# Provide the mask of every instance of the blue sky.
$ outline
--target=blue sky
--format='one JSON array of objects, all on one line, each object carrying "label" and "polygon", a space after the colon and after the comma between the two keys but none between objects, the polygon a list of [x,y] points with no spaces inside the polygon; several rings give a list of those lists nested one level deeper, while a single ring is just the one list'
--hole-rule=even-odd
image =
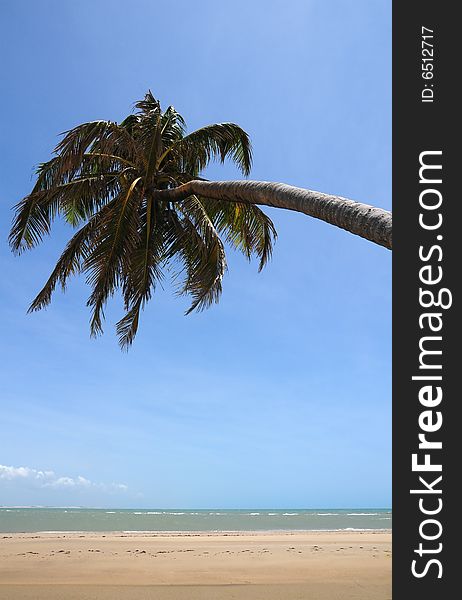
[{"label": "blue sky", "polygon": [[[339,507],[390,506],[391,494],[391,254],[383,248],[299,214],[268,209],[280,233],[272,261],[261,275],[241,257],[231,254],[221,302],[204,313],[184,317],[187,301],[172,297],[168,288],[156,294],[144,313],[137,341],[128,355],[119,351],[113,326],[121,315],[118,299],[107,310],[106,334],[96,341],[89,338],[86,301],[89,291],[82,280],[75,280],[65,295],[57,294],[48,311],[26,316],[27,305],[48,275],[70,232],[61,224],[39,249],[15,259],[6,244],[12,206],[31,189],[34,166],[49,157],[58,133],[84,121],[105,118],[120,121],[149,87],[164,105],[174,104],[192,129],[213,122],[236,121],[250,133],[254,150],[253,179],[278,181],[337,194],[387,208],[391,208],[391,3],[387,1],[306,0],[253,2],[239,0],[162,3],[151,0],[83,0],[76,2],[7,0],[2,3],[2,80],[6,83],[1,102],[1,280],[2,343],[0,349],[0,504],[174,507]],[[207,177],[220,179],[239,178],[232,165],[210,167]]]}]

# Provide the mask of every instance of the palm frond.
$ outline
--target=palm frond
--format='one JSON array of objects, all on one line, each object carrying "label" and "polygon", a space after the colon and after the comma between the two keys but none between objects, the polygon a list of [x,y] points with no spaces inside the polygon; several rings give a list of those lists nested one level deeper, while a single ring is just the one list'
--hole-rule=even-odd
[{"label": "palm frond", "polygon": [[68,278],[72,275],[79,274],[82,270],[82,263],[89,255],[91,251],[91,244],[92,240],[95,236],[98,224],[105,211],[101,211],[75,234],[68,243],[64,251],[61,255],[51,275],[42,289],[32,302],[28,310],[30,312],[41,310],[50,304],[52,296],[57,284],[60,283],[63,291],[65,290]]},{"label": "palm frond", "polygon": [[189,314],[195,310],[202,310],[217,302],[222,292],[222,280],[227,267],[225,251],[223,244],[211,220],[196,196],[192,196],[183,202],[179,208],[182,216],[181,222],[182,232],[177,239],[177,244],[173,246],[182,260],[184,267],[184,281],[178,293],[182,295],[191,295],[193,302],[185,314]]},{"label": "palm frond", "polygon": [[162,139],[166,147],[170,147],[170,146],[184,137],[186,128],[186,124],[182,116],[177,112],[173,106],[169,106],[164,112],[161,117],[162,133]]},{"label": "palm frond", "polygon": [[125,306],[127,313],[117,324],[117,331],[121,347],[127,349],[133,341],[138,327],[140,311],[151,297],[157,282],[163,278],[162,265],[165,259],[165,223],[162,206],[154,203],[150,198],[140,208],[139,219],[139,234],[136,244],[125,258],[122,288]]},{"label": "palm frond", "polygon": [[252,162],[252,154],[250,140],[247,133],[238,125],[231,123],[223,123],[206,126],[193,132],[173,144],[164,154],[162,160],[173,156],[183,171],[195,176],[202,172],[212,159],[218,159],[223,163],[227,157],[232,160],[245,176],[249,175]]},{"label": "palm frond", "polygon": [[271,257],[274,242],[278,236],[272,221],[258,206],[244,203],[224,202],[201,197],[200,200],[210,218],[219,233],[224,235],[226,241],[245,255],[249,261],[254,253],[260,259],[259,266],[260,272]]},{"label": "palm frond", "polygon": [[132,344],[135,338],[138,329],[141,306],[141,299],[131,308],[128,311],[123,318],[118,321],[116,325],[116,330],[119,341],[119,344],[123,350],[127,350]]},{"label": "palm frond", "polygon": [[52,223],[57,214],[62,214],[71,224],[75,225],[90,217],[98,209],[110,200],[120,190],[120,178],[128,169],[119,170],[121,162],[111,158],[85,155],[80,161],[78,168],[71,170],[64,170],[61,156],[56,157],[39,167],[37,181],[31,193],[18,203],[14,208],[16,212],[9,238],[9,242],[14,252],[20,254],[23,250],[32,248],[42,241],[44,237],[50,233]]},{"label": "palm frond", "polygon": [[134,166],[140,158],[140,150],[134,138],[126,128],[110,121],[96,121],[82,124],[64,133],[64,137],[55,148],[55,153],[61,157],[61,168],[65,171],[71,171],[78,168],[85,154],[91,153],[118,157]]},{"label": "palm frond", "polygon": [[121,189],[121,178],[123,172],[115,172],[103,173],[93,176],[85,176],[72,181],[56,188],[56,193],[59,194],[59,211],[68,223],[75,227],[90,218],[101,208],[120,193]]},{"label": "palm frond", "polygon": [[149,182],[151,179],[159,157],[162,155],[163,147],[162,136],[162,132],[161,113],[156,118],[155,125],[150,133],[151,137],[149,147],[149,151],[146,170],[146,178]]},{"label": "palm frond", "polygon": [[50,201],[46,192],[37,192],[22,199],[14,208],[15,212],[15,216],[9,236],[9,243],[14,253],[20,254],[26,249],[31,249],[40,243],[46,235],[50,233],[51,224],[57,211],[56,203]]},{"label": "palm frond", "polygon": [[154,97],[151,90],[148,90],[143,99],[135,103],[135,107],[142,113],[149,115],[153,113],[157,115],[160,111],[160,104],[159,100]]},{"label": "palm frond", "polygon": [[92,310],[90,325],[91,334],[94,336],[102,332],[102,322],[104,318],[104,307],[109,297],[116,291],[120,284],[122,275],[122,263],[124,255],[131,252],[136,244],[138,233],[138,216],[137,207],[141,199],[141,194],[134,193],[137,185],[141,180],[141,176],[132,182],[128,190],[122,192],[112,211],[108,212],[100,226],[97,237],[93,241],[93,246],[90,254],[84,262],[83,268],[87,274],[87,283],[93,288],[87,304]]}]

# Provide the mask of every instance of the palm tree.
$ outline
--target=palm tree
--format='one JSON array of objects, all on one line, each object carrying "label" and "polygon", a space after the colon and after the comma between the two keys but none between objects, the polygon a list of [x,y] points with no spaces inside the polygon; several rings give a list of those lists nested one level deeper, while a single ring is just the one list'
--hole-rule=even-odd
[{"label": "palm tree", "polygon": [[150,91],[135,106],[137,110],[120,123],[101,121],[84,123],[67,132],[55,149],[55,157],[39,166],[35,185],[31,193],[19,202],[10,235],[10,245],[16,254],[36,246],[50,230],[53,219],[58,215],[78,230],[69,241],[47,282],[30,306],[29,311],[40,310],[49,304],[57,284],[65,289],[69,276],[84,272],[92,291],[87,303],[92,312],[90,325],[92,336],[101,333],[106,302],[118,289],[122,292],[126,314],[116,325],[121,346],[126,348],[132,343],[138,328],[140,312],[167,271],[173,276],[179,294],[189,295],[193,300],[188,312],[204,309],[220,298],[226,265],[224,241],[244,253],[247,258],[258,257],[260,271],[270,258],[276,233],[273,223],[257,205],[264,205],[294,210],[319,218],[391,249],[391,212],[341,198],[277,183],[242,181],[211,182],[201,178],[200,174],[212,159],[231,159],[245,176],[249,176],[252,160],[249,136],[238,125],[227,123],[209,125],[186,135],[184,120],[171,105],[164,112]]}]

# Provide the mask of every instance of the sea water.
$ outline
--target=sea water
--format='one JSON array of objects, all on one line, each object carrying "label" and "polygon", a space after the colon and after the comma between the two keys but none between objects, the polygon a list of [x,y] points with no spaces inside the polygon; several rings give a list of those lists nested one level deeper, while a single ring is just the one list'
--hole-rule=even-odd
[{"label": "sea water", "polygon": [[208,532],[231,531],[334,531],[391,530],[392,516],[390,509],[247,509],[243,510],[207,509],[198,510],[176,509],[125,509],[95,508],[0,507],[0,533],[23,532],[102,531],[135,532],[168,531],[188,532],[195,531]]}]

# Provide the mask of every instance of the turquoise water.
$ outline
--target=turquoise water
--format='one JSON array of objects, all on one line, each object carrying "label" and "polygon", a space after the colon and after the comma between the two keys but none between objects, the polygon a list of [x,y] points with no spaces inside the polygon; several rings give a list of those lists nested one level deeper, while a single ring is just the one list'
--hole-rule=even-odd
[{"label": "turquoise water", "polygon": [[391,530],[392,516],[390,509],[294,509],[200,510],[136,509],[37,508],[5,508],[0,508],[0,532],[7,533],[15,532],[88,531],[244,531],[311,530]]}]

